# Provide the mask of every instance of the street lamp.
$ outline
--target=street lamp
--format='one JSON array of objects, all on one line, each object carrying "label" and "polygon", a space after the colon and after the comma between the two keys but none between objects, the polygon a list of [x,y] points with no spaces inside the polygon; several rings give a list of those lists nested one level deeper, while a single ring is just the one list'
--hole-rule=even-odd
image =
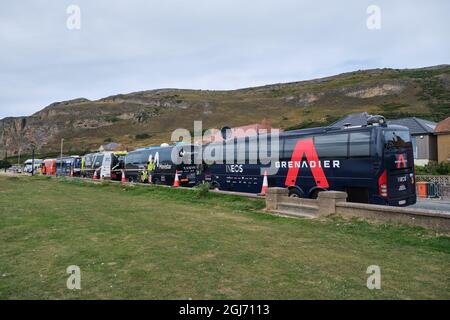
[{"label": "street lamp", "polygon": [[60,175],[63,176],[63,171],[62,173],[63,167],[63,150],[64,138],[61,138],[61,147],[60,162]]},{"label": "street lamp", "polygon": [[35,145],[33,144],[31,145],[32,149],[32,164],[31,175],[34,176],[35,160]]}]

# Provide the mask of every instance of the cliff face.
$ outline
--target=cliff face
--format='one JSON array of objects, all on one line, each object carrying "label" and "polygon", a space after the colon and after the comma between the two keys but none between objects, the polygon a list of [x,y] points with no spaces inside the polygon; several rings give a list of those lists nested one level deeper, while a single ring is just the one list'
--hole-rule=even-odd
[{"label": "cliff face", "polygon": [[382,69],[353,72],[321,79],[228,91],[211,91],[164,89],[117,95],[94,101],[81,98],[52,104],[29,117],[7,118],[0,120],[0,152],[15,155],[21,150],[22,154],[30,153],[33,143],[38,152],[54,152],[59,150],[60,139],[65,138],[65,151],[79,152],[96,149],[101,144],[112,141],[131,146],[142,146],[169,141],[172,129],[181,128],[191,129],[195,120],[203,120],[204,128],[220,128],[226,125],[233,126],[259,122],[266,118],[270,119],[273,126],[285,128],[297,128],[325,124],[349,113],[365,111],[384,115],[390,118],[416,116],[437,121],[450,115],[450,66],[446,65],[427,68],[403,70]]}]

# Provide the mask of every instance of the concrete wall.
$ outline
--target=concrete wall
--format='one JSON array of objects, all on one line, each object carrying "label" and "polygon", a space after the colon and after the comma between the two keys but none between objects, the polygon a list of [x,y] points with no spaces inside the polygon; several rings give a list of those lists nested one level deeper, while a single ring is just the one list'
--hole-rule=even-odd
[{"label": "concrete wall", "polygon": [[[313,214],[317,217],[322,217],[332,215],[336,215],[348,218],[357,217],[375,221],[399,223],[435,229],[450,232],[450,212],[446,212],[433,210],[415,209],[404,207],[398,207],[353,203],[346,202],[347,196],[345,192],[330,191],[320,192],[317,200],[310,199],[288,198],[288,190],[284,188],[268,188],[266,195],[266,210],[275,212],[285,204],[296,204],[292,209],[302,211],[302,206],[315,207]],[[295,215],[294,211],[291,215]]]},{"label": "concrete wall", "polygon": [[354,217],[363,218],[376,221],[386,221],[430,228],[450,232],[450,213],[441,211],[398,207],[382,206],[365,204],[340,202],[336,204],[336,214],[345,217]]}]

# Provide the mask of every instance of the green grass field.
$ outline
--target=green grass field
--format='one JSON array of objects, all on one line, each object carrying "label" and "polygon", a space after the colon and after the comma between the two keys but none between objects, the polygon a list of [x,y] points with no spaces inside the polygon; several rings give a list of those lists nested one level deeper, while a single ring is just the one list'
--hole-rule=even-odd
[{"label": "green grass field", "polygon": [[[335,218],[322,221],[279,217],[263,213],[264,201],[214,194],[201,195],[192,191],[153,187],[124,187],[117,185],[95,185],[74,181],[59,181],[55,179],[0,176],[0,299],[280,299],[421,299],[450,298],[450,238],[422,229],[389,225],[371,224],[361,221],[347,221]],[[66,288],[66,267],[77,264],[81,269],[81,290],[73,291]],[[379,265],[381,269],[381,290],[369,290],[366,286],[368,265]]]}]

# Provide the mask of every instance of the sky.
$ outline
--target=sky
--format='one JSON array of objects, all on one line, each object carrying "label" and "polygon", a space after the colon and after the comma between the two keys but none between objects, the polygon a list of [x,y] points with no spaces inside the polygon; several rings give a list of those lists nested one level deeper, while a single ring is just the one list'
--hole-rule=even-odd
[{"label": "sky", "polygon": [[378,68],[411,68],[450,63],[450,1],[446,0],[350,0],[346,1],[320,0],[311,1],[293,0],[62,0],[18,0],[0,2],[0,117],[31,115],[53,102],[82,97],[93,100],[116,94],[162,88],[217,89],[231,89],[312,79],[354,70]]}]

